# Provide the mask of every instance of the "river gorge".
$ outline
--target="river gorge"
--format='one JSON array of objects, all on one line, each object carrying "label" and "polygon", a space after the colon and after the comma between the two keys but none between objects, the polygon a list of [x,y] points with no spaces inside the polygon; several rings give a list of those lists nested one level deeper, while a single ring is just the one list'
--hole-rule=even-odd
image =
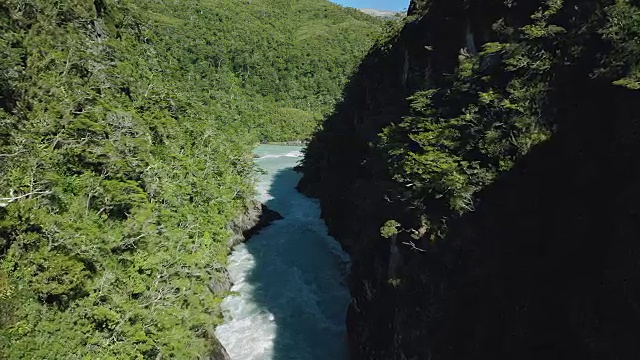
[{"label": "river gorge", "polygon": [[257,185],[258,199],[282,215],[283,219],[275,222],[255,235],[246,243],[236,246],[229,259],[229,272],[233,282],[232,293],[222,304],[226,322],[217,328],[216,334],[227,350],[232,359],[253,360],[282,360],[347,359],[345,316],[350,297],[345,284],[349,266],[349,257],[342,250],[338,242],[327,234],[327,228],[321,219],[318,202],[297,192],[295,187],[301,176],[292,169],[302,157],[302,147],[270,145],[261,145],[255,151],[257,164],[266,171],[261,176]]}]

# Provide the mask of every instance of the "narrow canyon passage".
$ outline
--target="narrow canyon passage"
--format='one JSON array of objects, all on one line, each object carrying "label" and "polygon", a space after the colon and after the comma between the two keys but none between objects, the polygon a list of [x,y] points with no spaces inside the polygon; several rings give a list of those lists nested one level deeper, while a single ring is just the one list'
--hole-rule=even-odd
[{"label": "narrow canyon passage", "polygon": [[255,150],[257,157],[256,162],[267,172],[261,176],[258,186],[259,199],[271,209],[280,213],[284,219],[275,222],[250,239],[247,243],[237,246],[229,259],[229,271],[234,285],[231,291],[235,293],[223,301],[222,308],[226,315],[225,323],[217,328],[216,334],[234,360],[300,360],[333,359],[338,360],[347,358],[345,316],[350,297],[345,283],[349,267],[349,259],[334,239],[328,235],[326,226],[320,218],[319,203],[297,192],[295,186],[301,176],[292,169],[302,157],[301,147],[262,145]]}]

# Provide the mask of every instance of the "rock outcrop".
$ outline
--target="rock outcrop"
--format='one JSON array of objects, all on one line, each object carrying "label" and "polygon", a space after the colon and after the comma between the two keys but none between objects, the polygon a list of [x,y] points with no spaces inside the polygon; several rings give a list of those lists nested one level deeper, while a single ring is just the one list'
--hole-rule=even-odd
[{"label": "rock outcrop", "polygon": [[[277,212],[270,209],[262,203],[254,202],[245,213],[230,225],[232,235],[229,241],[229,245],[230,249],[239,244],[249,240],[252,236],[275,221],[284,218]],[[220,269],[214,278],[210,280],[208,287],[214,296],[221,297],[230,290],[232,286],[232,282],[226,269]],[[231,360],[225,348],[216,337],[213,332],[207,332],[207,338],[213,343],[213,350],[210,356],[210,360]]]},{"label": "rock outcrop", "polygon": [[277,212],[270,209],[264,204],[256,202],[239,218],[230,225],[231,230],[233,234],[229,241],[230,248],[247,240],[256,233],[273,222],[282,218],[282,216]]}]

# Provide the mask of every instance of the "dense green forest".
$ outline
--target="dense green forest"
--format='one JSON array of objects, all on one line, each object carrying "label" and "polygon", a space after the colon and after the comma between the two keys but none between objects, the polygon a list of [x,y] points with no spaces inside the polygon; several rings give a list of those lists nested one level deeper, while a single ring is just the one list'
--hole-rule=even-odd
[{"label": "dense green forest", "polygon": [[211,295],[208,282],[223,277],[232,221],[253,206],[255,169],[252,165],[251,147],[258,142],[306,139],[338,100],[348,76],[375,38],[382,22],[358,11],[315,0],[279,0],[247,1],[225,0],[0,0],[0,359],[63,359],[146,359],[203,357],[213,350],[212,329],[221,319],[218,307],[222,294]]}]

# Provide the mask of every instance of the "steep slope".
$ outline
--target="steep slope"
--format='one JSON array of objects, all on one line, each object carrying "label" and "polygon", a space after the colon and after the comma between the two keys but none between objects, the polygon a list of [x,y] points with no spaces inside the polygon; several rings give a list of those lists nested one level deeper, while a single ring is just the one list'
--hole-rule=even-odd
[{"label": "steep slope", "polygon": [[[382,21],[348,8],[344,8],[325,1],[298,0],[294,1],[275,0],[238,2],[229,0],[215,1],[192,1],[176,3],[168,1],[142,2],[139,7],[150,14],[152,24],[161,27],[153,41],[172,45],[158,46],[159,56],[164,57],[180,53],[179,64],[193,64],[190,68],[203,82],[201,89],[224,90],[234,93],[241,87],[242,92],[229,100],[233,107],[243,109],[241,117],[234,122],[244,125],[244,131],[252,132],[262,141],[283,141],[308,137],[324,114],[328,113],[340,97],[347,78],[371,45],[380,28]],[[211,94],[212,100],[225,100],[222,94]]]},{"label": "steep slope", "polygon": [[388,20],[396,18],[400,18],[405,15],[401,12],[394,11],[384,10],[369,8],[361,8],[359,10],[367,14]]},{"label": "steep slope", "polygon": [[226,260],[231,234],[247,225],[234,220],[253,211],[255,169],[249,151],[259,140],[291,140],[305,138],[316,125],[316,119],[340,97],[340,86],[368,47],[380,24],[377,19],[321,1],[272,1],[252,2],[192,0],[182,1],[80,0],[1,0],[0,5],[0,277],[0,358],[134,358],[138,359],[224,357],[211,329],[222,320],[218,304],[227,291]]},{"label": "steep slope", "polygon": [[345,100],[314,137],[307,150],[300,189],[321,199],[324,219],[352,256],[351,288],[353,299],[347,320],[354,359],[520,359],[601,358],[634,359],[639,356],[640,312],[638,192],[633,185],[638,181],[639,140],[638,135],[639,3],[623,1],[436,1],[413,1],[406,25],[372,50],[348,85]]}]

